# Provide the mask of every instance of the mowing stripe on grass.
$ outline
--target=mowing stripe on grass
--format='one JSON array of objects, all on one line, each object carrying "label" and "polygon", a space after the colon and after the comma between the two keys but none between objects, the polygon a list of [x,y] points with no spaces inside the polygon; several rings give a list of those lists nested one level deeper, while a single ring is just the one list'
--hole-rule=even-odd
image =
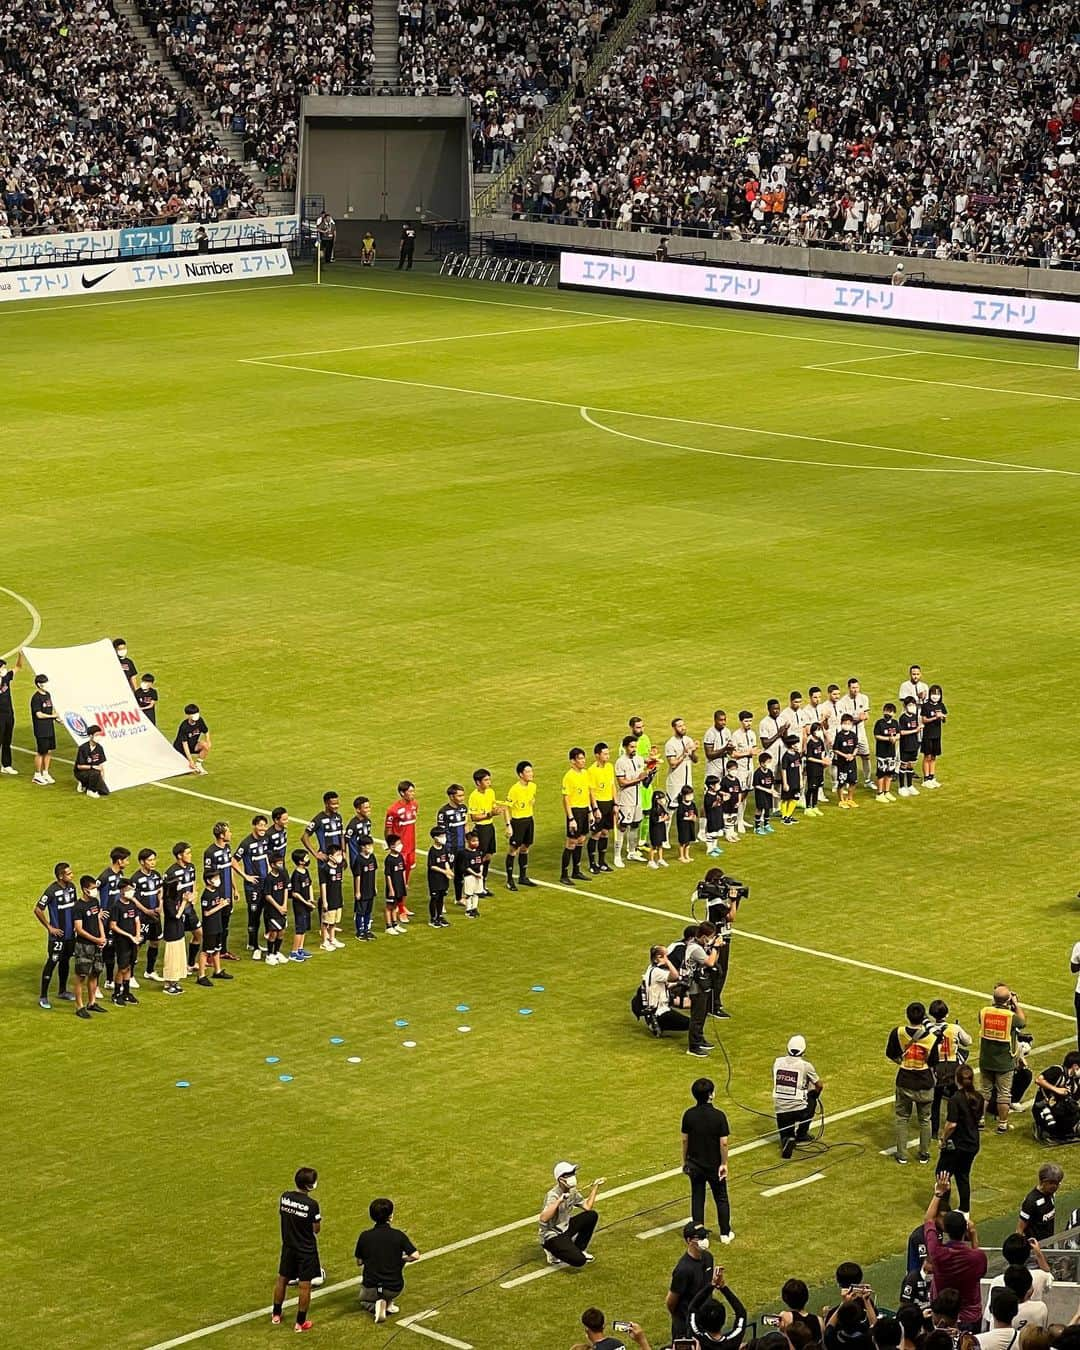
[{"label": "mowing stripe on grass", "polygon": [[[869,372],[833,369],[835,362],[822,365],[805,366],[804,368],[845,376],[903,382],[965,390],[969,390],[1057,401],[1080,401],[1080,396],[1033,391],[984,385],[936,380],[919,377],[898,376]],[[880,360],[880,357],[872,357],[865,360]]]},{"label": "mowing stripe on grass", "polygon": [[407,339],[368,344],[302,351],[293,351],[255,358],[240,358],[240,364],[255,363],[305,356],[376,350],[387,348],[463,341],[504,336],[527,335],[633,322],[631,318],[611,317],[581,323],[553,324],[476,333],[464,333],[440,336]]},{"label": "mowing stripe on grass", "polygon": [[[54,305],[28,306],[21,304],[5,306],[4,313],[13,315],[20,314],[63,312],[68,315],[93,308],[160,301],[204,298],[208,299],[244,292],[267,289],[265,281],[259,284],[239,287],[226,284],[220,289],[213,290],[208,286],[198,288],[201,295],[196,295],[191,288],[179,288],[162,294],[138,296],[126,299],[102,300],[75,304],[68,300]],[[305,283],[298,281],[278,282],[276,289],[298,288]]]},{"label": "mowing stripe on grass", "polygon": [[649,1229],[639,1233],[636,1235],[639,1240],[647,1240],[685,1226],[691,1220],[691,1216],[687,1216],[671,1223]]},{"label": "mowing stripe on grass", "polygon": [[[1031,474],[1049,474],[1080,477],[1080,472],[1034,465],[1019,465],[1009,462],[917,450],[873,443],[865,443],[751,426],[697,420],[675,416],[594,406],[593,411],[601,414],[631,417],[653,421],[665,421],[737,432],[742,434],[929,458],[950,460]],[[318,368],[261,358],[243,358],[238,363],[272,369],[429,390],[437,392],[570,409],[592,420],[580,404],[562,400],[361,373]],[[883,466],[825,464],[824,467],[850,468],[879,468]],[[768,456],[735,455],[732,451],[728,457],[772,459]],[[640,439],[625,433],[611,432],[631,439]],[[701,453],[722,454],[727,452],[700,450]],[[597,429],[612,432],[609,428],[601,426]],[[802,464],[808,461],[790,461]]]},{"label": "mowing stripe on grass", "polygon": [[[899,354],[912,354],[1059,370],[1072,370],[1073,366],[1056,363],[1011,360],[1004,358],[922,349],[894,348],[879,344],[870,344],[848,339],[773,332],[730,325],[698,323],[639,316],[632,320],[643,324],[736,334],[741,336],[771,340],[805,342],[823,345],[840,345],[870,350],[895,351]],[[375,285],[323,282],[326,287],[391,294],[407,298],[416,296],[466,304],[479,304],[529,310],[546,309],[601,318],[603,312],[582,310],[559,306],[525,303],[461,295],[453,292],[443,293]]]}]

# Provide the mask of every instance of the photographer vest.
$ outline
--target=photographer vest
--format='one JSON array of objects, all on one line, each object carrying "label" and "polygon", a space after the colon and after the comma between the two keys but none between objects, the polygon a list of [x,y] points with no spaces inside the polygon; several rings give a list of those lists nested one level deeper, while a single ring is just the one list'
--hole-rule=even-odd
[{"label": "photographer vest", "polygon": [[897,1084],[904,1088],[914,1091],[932,1088],[934,1084],[934,1074],[929,1059],[938,1042],[936,1034],[924,1026],[916,1029],[901,1024],[896,1030],[901,1052],[901,1059],[898,1067]]}]

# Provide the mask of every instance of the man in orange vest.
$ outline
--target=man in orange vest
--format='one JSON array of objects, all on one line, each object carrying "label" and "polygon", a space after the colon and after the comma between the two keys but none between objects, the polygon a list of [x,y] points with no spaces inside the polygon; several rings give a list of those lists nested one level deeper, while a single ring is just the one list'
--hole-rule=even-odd
[{"label": "man in orange vest", "polygon": [[980,1036],[979,1057],[980,1087],[989,1113],[993,1101],[998,1119],[997,1132],[1007,1133],[1012,1084],[1017,1047],[1016,1032],[1025,1028],[1026,1020],[1017,998],[1007,984],[997,984],[993,991],[993,1004],[980,1010],[978,1019]]},{"label": "man in orange vest", "polygon": [[895,1156],[898,1164],[908,1164],[907,1139],[912,1109],[916,1114],[919,1132],[919,1162],[925,1164],[930,1162],[931,1114],[935,1084],[935,1067],[938,1061],[940,1036],[936,1028],[927,1023],[926,1009],[921,1002],[912,1002],[906,1009],[906,1023],[892,1029],[887,1042],[885,1055],[898,1066],[895,1090]]}]

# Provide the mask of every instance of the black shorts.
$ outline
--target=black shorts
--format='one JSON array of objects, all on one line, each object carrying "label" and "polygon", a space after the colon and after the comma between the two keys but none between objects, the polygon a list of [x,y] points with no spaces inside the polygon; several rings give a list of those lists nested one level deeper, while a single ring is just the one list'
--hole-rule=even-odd
[{"label": "black shorts", "polygon": [[311,912],[306,906],[300,905],[293,905],[294,933],[297,935],[303,935],[311,931]]},{"label": "black shorts", "polygon": [[195,910],[193,905],[189,904],[185,908],[183,912],[183,928],[186,933],[194,933],[200,926],[200,922],[199,917]]},{"label": "black shorts", "polygon": [[[576,839],[584,842],[590,831],[590,810],[585,807],[572,807],[571,811],[573,820],[577,827]],[[568,823],[567,837],[571,838],[576,837],[570,832]]]},{"label": "black shorts", "polygon": [[35,736],[36,751],[40,755],[50,753],[56,749],[56,742],[55,733],[51,732],[43,736]]},{"label": "black shorts", "polygon": [[144,918],[142,922],[142,932],[144,941],[156,945],[160,940],[162,931],[161,926],[160,919],[156,918]]},{"label": "black shorts", "polygon": [[535,819],[531,817],[515,818],[511,820],[511,847],[528,849],[534,842],[535,830]]},{"label": "black shorts", "polygon": [[482,855],[493,855],[496,851],[496,833],[495,826],[489,823],[475,825],[479,849]]},{"label": "black shorts", "polygon": [[74,951],[75,938],[66,939],[48,934],[47,939],[47,958],[52,961],[57,962],[65,957],[70,961]]},{"label": "black shorts", "polygon": [[135,961],[136,947],[133,937],[121,934],[114,934],[113,941],[116,968],[121,969],[128,969],[134,966]]},{"label": "black shorts", "polygon": [[211,927],[204,924],[202,946],[204,954],[211,956],[218,954],[223,950],[223,930],[220,923]]},{"label": "black shorts", "polygon": [[837,760],[836,765],[838,786],[856,786],[858,781],[858,770],[856,761]]},{"label": "black shorts", "polygon": [[767,811],[771,810],[774,800],[771,793],[761,790],[754,790],[755,804],[756,811]]},{"label": "black shorts", "polygon": [[781,790],[781,801],[791,801],[798,800],[801,794],[801,784],[797,782],[793,784],[786,781]]},{"label": "black shorts", "polygon": [[898,771],[899,761],[895,755],[887,756],[876,756],[876,769],[878,777],[886,777],[895,775]]},{"label": "black shorts", "polygon": [[928,730],[923,734],[921,745],[922,754],[930,756],[937,757],[941,755],[941,750],[942,740],[940,731],[936,730],[932,732]]},{"label": "black shorts", "polygon": [[[287,917],[267,905],[264,915],[264,925],[266,933],[283,931],[287,925]],[[340,908],[337,912],[340,914]]]},{"label": "black shorts", "polygon": [[920,744],[918,738],[902,738],[900,742],[899,755],[900,761],[909,764],[914,763],[919,754]]},{"label": "black shorts", "polygon": [[667,841],[667,836],[668,828],[667,823],[660,821],[656,821],[650,820],[649,827],[649,843],[651,848],[661,848]]},{"label": "black shorts", "polygon": [[75,972],[78,977],[83,978],[100,975],[104,967],[103,950],[93,943],[76,938],[73,951]]},{"label": "black shorts", "polygon": [[599,816],[599,821],[593,828],[597,830],[612,831],[615,827],[615,801],[611,800],[601,800],[597,802],[597,809]]},{"label": "black shorts", "polygon": [[312,1281],[321,1275],[322,1269],[317,1251],[313,1253],[298,1252],[288,1246],[282,1246],[279,1264],[279,1275],[288,1280],[297,1280],[302,1283]]}]

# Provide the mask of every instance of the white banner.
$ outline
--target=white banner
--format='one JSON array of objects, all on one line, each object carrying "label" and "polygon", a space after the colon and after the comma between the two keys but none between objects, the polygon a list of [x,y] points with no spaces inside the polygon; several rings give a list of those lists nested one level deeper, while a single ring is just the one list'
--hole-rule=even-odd
[{"label": "white banner", "polygon": [[[24,236],[0,239],[0,268],[56,263],[89,261],[96,257],[132,257],[167,252],[195,252],[198,222],[168,225],[152,225],[75,233]],[[204,225],[212,248],[247,244],[273,246],[287,245],[297,234],[298,219],[296,215],[249,218],[211,223]]]},{"label": "white banner", "polygon": [[188,763],[141,712],[110,640],[102,639],[94,643],[64,648],[23,647],[23,654],[37,674],[47,674],[55,711],[78,745],[87,741],[86,726],[97,723],[102,729],[102,742],[107,758],[103,775],[112,791],[190,772]]},{"label": "white banner", "polygon": [[855,318],[990,331],[1005,335],[1036,335],[1080,338],[1080,301],[1052,300],[959,291],[916,285],[894,286],[873,280],[844,280],[764,273],[750,270],[572,253],[560,254],[560,284],[601,290],[716,302],[720,304],[807,312],[826,317]]},{"label": "white banner", "polygon": [[287,249],[279,248],[219,254],[199,254],[188,257],[61,267],[38,267],[30,271],[0,272],[0,302],[52,298],[69,298],[90,292],[117,292],[292,275],[291,260]]}]

